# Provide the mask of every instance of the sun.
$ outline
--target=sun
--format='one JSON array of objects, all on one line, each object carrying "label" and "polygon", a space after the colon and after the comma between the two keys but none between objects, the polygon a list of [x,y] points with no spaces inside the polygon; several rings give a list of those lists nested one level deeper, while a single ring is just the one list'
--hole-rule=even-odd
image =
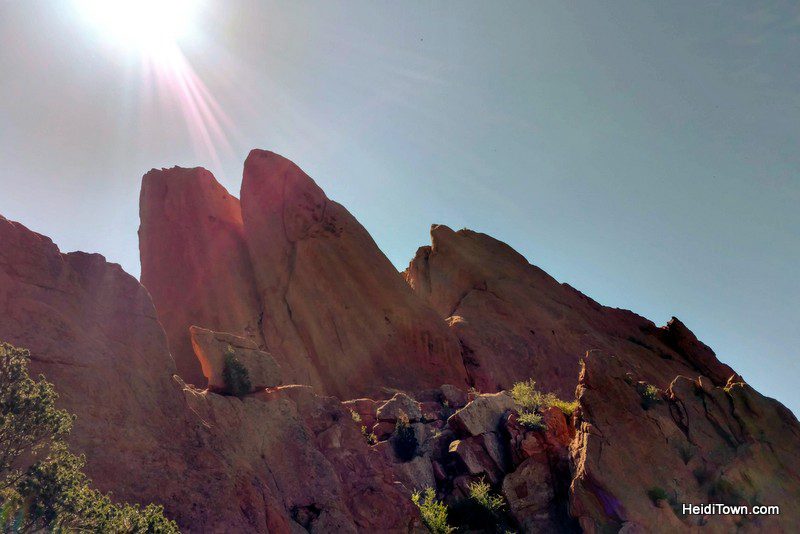
[{"label": "sun", "polygon": [[123,47],[133,49],[156,59],[160,56],[171,53],[180,41],[191,34],[200,3],[200,0],[73,0],[77,9],[84,19],[110,40]]}]

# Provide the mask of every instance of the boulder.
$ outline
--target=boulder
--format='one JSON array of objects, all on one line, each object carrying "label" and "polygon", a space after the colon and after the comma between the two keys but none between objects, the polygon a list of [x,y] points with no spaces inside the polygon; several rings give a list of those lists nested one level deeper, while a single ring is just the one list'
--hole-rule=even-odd
[{"label": "boulder", "polygon": [[463,470],[470,475],[485,475],[492,484],[497,484],[502,480],[504,473],[502,467],[497,464],[490,453],[486,450],[482,436],[474,436],[450,442],[449,451],[458,461]]},{"label": "boulder", "polygon": [[458,409],[466,405],[468,401],[466,393],[460,389],[450,384],[443,384],[440,389],[444,400],[451,409]]},{"label": "boulder", "polygon": [[277,386],[281,384],[281,371],[274,358],[269,354],[258,349],[255,343],[247,339],[227,333],[217,332],[194,326],[189,328],[195,354],[200,362],[202,370],[208,381],[208,388],[213,391],[223,393],[230,393],[228,386],[224,378],[224,372],[226,359],[230,354],[246,369],[252,387],[251,391]]},{"label": "boulder", "polygon": [[448,426],[458,434],[469,436],[475,436],[488,432],[494,432],[498,431],[504,415],[508,410],[514,410],[516,406],[512,398],[508,394],[502,393],[480,395],[471,402],[448,418]]},{"label": "boulder", "polygon": [[502,494],[506,500],[509,512],[524,532],[529,533],[546,533],[563,531],[554,519],[554,502],[555,495],[550,470],[547,463],[530,457],[522,463],[514,472],[507,475],[502,482]]},{"label": "boulder", "polygon": [[378,408],[376,415],[378,421],[381,421],[394,423],[404,414],[412,423],[421,420],[422,414],[420,403],[416,401],[406,394],[401,392],[396,394],[389,400]]}]

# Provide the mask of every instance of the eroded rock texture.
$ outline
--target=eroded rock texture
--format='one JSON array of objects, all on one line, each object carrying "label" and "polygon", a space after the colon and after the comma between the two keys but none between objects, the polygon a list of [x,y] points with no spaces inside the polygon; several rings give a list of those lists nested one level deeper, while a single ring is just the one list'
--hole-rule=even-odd
[{"label": "eroded rock texture", "polygon": [[446,319],[461,342],[464,362],[472,382],[480,391],[498,391],[512,386],[515,382],[533,377],[544,388],[572,398],[577,381],[580,357],[588,350],[601,349],[620,354],[637,367],[642,375],[665,386],[659,381],[683,372],[703,374],[723,385],[734,371],[717,361],[712,350],[699,342],[683,324],[674,319],[666,328],[658,328],[650,321],[629,311],[602,306],[568,285],[559,283],[507,245],[487,235],[467,230],[454,231],[444,225],[434,225],[431,230],[432,245],[421,247],[405,272],[408,283]]},{"label": "eroded rock texture", "polygon": [[[723,387],[713,385],[705,376],[693,379],[678,375],[667,388],[648,400],[636,373],[621,359],[598,351],[587,354],[578,390],[582,416],[572,448],[574,475],[571,488],[570,511],[585,532],[603,532],[622,529],[633,532],[673,532],[701,527],[716,532],[794,532],[800,523],[800,512],[796,505],[800,496],[800,467],[797,462],[800,451],[800,426],[794,415],[777,401],[763,396],[744,383],[733,380]],[[781,506],[781,516],[733,515],[683,515],[682,503],[745,505],[768,504]]]},{"label": "eroded rock texture", "polygon": [[263,329],[265,340],[274,354],[280,355],[297,382],[311,384],[344,398],[376,391],[385,386],[411,390],[465,382],[458,343],[441,319],[413,293],[367,232],[345,208],[329,199],[313,180],[291,161],[271,152],[253,150],[245,163],[241,197],[246,240],[250,251],[264,314]]}]

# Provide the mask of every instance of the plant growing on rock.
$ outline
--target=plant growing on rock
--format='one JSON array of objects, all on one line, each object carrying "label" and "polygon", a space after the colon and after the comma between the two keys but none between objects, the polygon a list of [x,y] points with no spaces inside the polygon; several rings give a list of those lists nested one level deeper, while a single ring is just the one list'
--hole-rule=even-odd
[{"label": "plant growing on rock", "polygon": [[526,428],[533,430],[545,430],[546,426],[542,419],[542,415],[534,412],[524,412],[519,415],[518,421]]},{"label": "plant growing on rock", "polygon": [[641,404],[644,409],[647,410],[653,406],[661,402],[661,397],[659,391],[654,385],[642,382],[640,382],[637,388],[642,400]]},{"label": "plant growing on rock", "polygon": [[493,491],[489,483],[482,479],[478,481],[470,482],[467,487],[469,494],[467,498],[457,501],[451,508],[451,521],[460,531],[475,532],[489,532],[506,533],[514,522],[505,514],[507,506],[504,498]]},{"label": "plant growing on rock", "polygon": [[162,507],[150,504],[143,509],[137,505],[113,504],[109,497],[91,488],[89,480],[83,472],[84,459],[69,452],[65,439],[71,428],[72,416],[66,412],[55,408],[56,393],[52,385],[41,377],[36,381],[30,378],[27,368],[29,352],[3,343],[0,347],[0,452],[0,532],[69,532],[76,531],[131,533],[178,533],[177,525],[164,517]]},{"label": "plant growing on rock", "polygon": [[375,445],[378,441],[376,434],[373,432],[369,432],[366,425],[361,425],[361,432],[365,439],[368,445]]},{"label": "plant growing on rock", "polygon": [[494,515],[500,514],[505,507],[505,501],[502,496],[498,495],[492,493],[490,485],[483,480],[469,483],[468,488],[470,497],[481,506]]},{"label": "plant growing on rock", "polygon": [[414,429],[411,425],[408,416],[404,413],[400,413],[395,426],[395,430],[391,440],[395,453],[400,460],[404,462],[410,461],[416,454],[418,446],[418,441],[415,434]]},{"label": "plant growing on rock", "polygon": [[251,391],[252,387],[246,367],[236,358],[235,353],[232,347],[228,346],[225,357],[224,363],[223,376],[227,389],[231,394],[240,398],[247,394]]},{"label": "plant growing on rock", "polygon": [[456,530],[448,524],[448,509],[446,505],[435,498],[435,492],[433,488],[429,487],[422,492],[418,491],[413,492],[411,498],[412,502],[418,507],[423,522],[429,531],[433,534],[452,534]]},{"label": "plant growing on rock", "polygon": [[544,429],[544,424],[542,423],[541,416],[537,416],[536,412],[546,408],[555,407],[559,408],[566,417],[571,417],[578,406],[578,401],[567,402],[561,399],[552,393],[544,393],[536,389],[536,384],[534,380],[529,380],[515,383],[511,390],[512,397],[517,405],[521,407],[520,414],[520,422],[525,426],[532,429],[539,430]]}]

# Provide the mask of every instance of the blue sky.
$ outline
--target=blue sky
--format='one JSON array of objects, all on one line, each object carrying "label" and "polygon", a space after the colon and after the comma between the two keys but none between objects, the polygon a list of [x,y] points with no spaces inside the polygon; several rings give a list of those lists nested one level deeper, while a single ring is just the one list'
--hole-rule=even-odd
[{"label": "blue sky", "polygon": [[180,42],[187,61],[227,117],[217,159],[195,141],[170,91],[145,85],[140,52],[120,46],[86,23],[68,1],[0,0],[0,213],[51,237],[64,250],[97,251],[138,277],[138,192],[141,175],[152,167],[203,165],[237,195],[243,161],[251,147],[271,149],[294,160],[358,217],[398,268],[403,269],[418,246],[428,243],[431,222],[486,232],[511,244],[532,262],[604,304],[632,309],[661,325],[676,314],[755,387],[800,412],[798,385],[800,216],[800,7],[793,3],[707,2],[532,2],[450,3],[205,1],[191,36]]}]

